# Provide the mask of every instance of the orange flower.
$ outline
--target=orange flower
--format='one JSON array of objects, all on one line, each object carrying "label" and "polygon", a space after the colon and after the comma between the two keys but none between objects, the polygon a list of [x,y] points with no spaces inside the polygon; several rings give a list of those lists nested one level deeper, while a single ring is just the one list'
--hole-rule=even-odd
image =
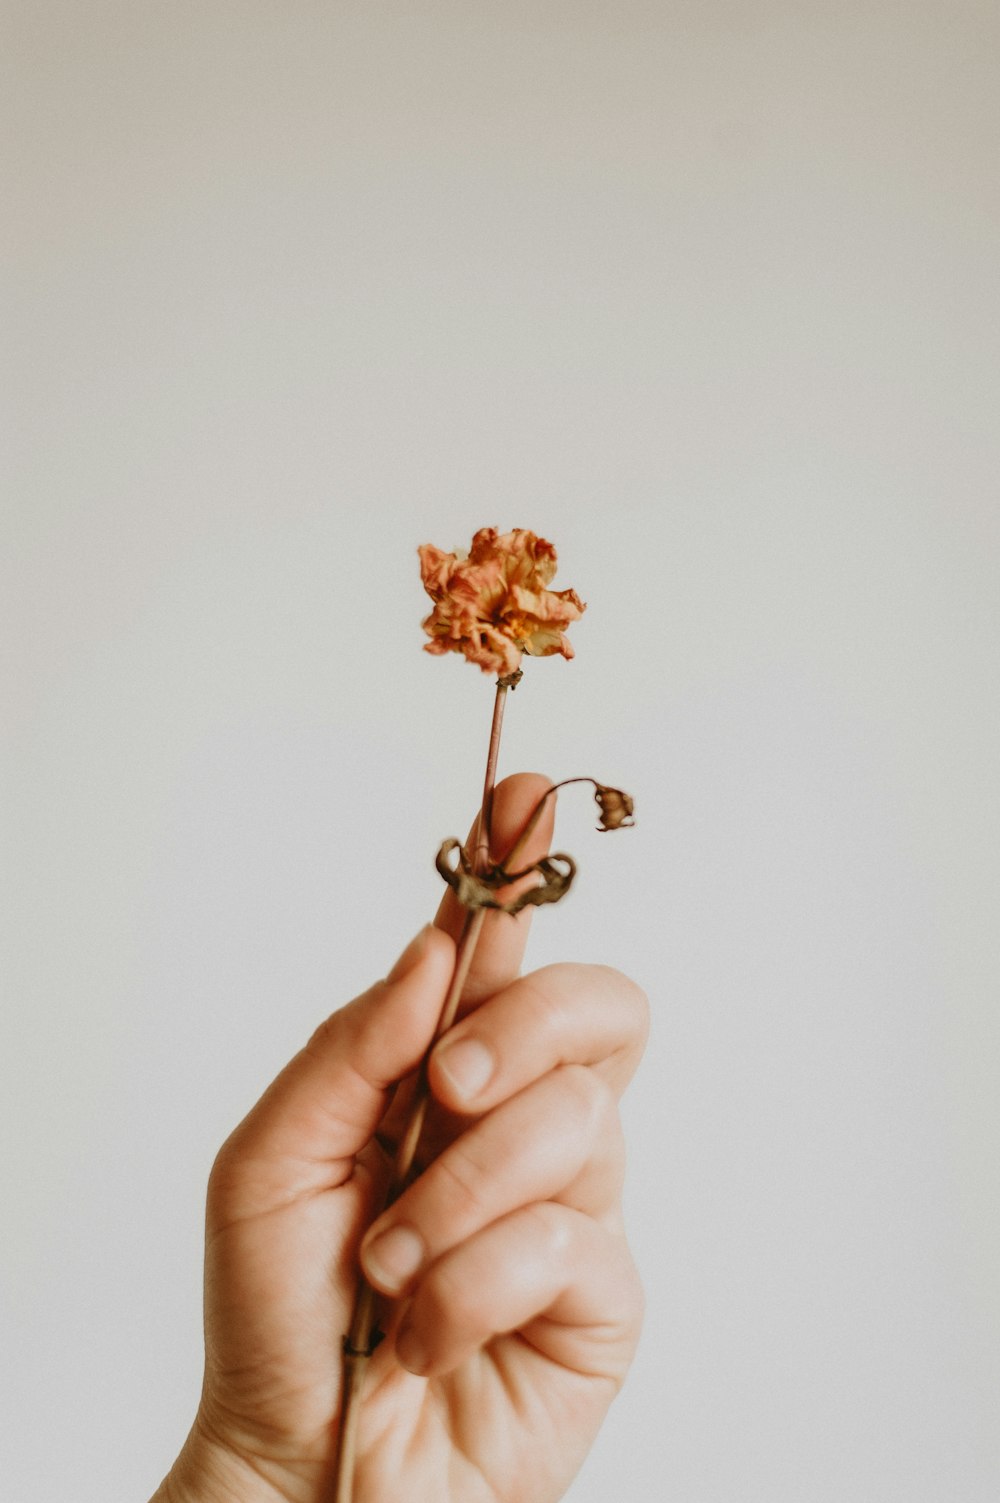
[{"label": "orange flower", "polygon": [[421,625],[431,639],[424,648],[435,655],[457,650],[487,673],[509,674],[517,670],[521,655],[544,656],[558,653],[569,660],[575,653],[563,630],[586,609],[573,589],[555,592],[546,588],[556,572],[556,552],[551,544],[522,528],[502,535],[492,528],[482,528],[475,535],[467,559],[426,544],[418,548],[423,586],[434,602],[434,609]]}]

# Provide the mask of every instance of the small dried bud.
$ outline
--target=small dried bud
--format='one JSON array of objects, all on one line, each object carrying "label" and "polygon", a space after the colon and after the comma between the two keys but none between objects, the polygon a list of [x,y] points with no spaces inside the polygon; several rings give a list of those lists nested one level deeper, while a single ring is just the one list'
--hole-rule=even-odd
[{"label": "small dried bud", "polygon": [[621,790],[596,784],[595,797],[600,808],[600,820],[599,833],[629,827],[635,824],[633,817],[634,805],[632,798]]}]

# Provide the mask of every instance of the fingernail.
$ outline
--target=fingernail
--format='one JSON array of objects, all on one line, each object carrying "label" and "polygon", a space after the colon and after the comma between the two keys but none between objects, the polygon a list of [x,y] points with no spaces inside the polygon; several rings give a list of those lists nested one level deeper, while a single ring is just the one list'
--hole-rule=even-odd
[{"label": "fingernail", "polygon": [[422,1240],[414,1230],[405,1226],[396,1226],[378,1236],[363,1252],[362,1259],[366,1271],[377,1285],[386,1292],[394,1294],[404,1287],[421,1266],[424,1258],[424,1246]]},{"label": "fingernail", "polygon": [[424,926],[406,947],[390,971],[387,978],[391,982],[396,982],[400,980],[416,967],[426,950],[430,932],[432,926],[429,924]]},{"label": "fingernail", "polygon": [[456,1094],[464,1099],[471,1099],[484,1088],[493,1073],[494,1061],[492,1054],[485,1044],[474,1038],[464,1038],[449,1042],[443,1042],[435,1053],[438,1067],[450,1083]]},{"label": "fingernail", "polygon": [[411,1325],[406,1325],[396,1334],[395,1345],[397,1359],[403,1367],[416,1374],[422,1373],[427,1365],[427,1354],[422,1341],[416,1333]]}]

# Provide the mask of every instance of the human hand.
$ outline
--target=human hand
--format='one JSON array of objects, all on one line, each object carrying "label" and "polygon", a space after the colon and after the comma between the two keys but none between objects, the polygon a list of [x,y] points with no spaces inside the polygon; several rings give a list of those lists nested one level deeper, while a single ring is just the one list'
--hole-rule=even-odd
[{"label": "human hand", "polygon": [[[387,977],[326,1021],[221,1148],[210,1178],[206,1233],[206,1366],[201,1404],[190,1437],[153,1503],[329,1503],[341,1382],[341,1341],[350,1321],[359,1248],[367,1277],[388,1300],[382,1322],[388,1334],[369,1361],[358,1433],[355,1503],[509,1503],[548,1503],[564,1494],[628,1368],[638,1335],[642,1293],[623,1235],[620,1201],[624,1156],[616,1103],[639,1061],[646,1033],[646,998],[632,982],[603,966],[555,965],[517,979],[532,913],[488,915],[465,989],[460,1019],[433,1051],[429,1073],[433,1096],[420,1177],[367,1229],[381,1204],[415,1071],[431,1039],[451,973],[463,912],[449,890],[434,922],[413,941]],[[500,854],[511,845],[547,784],[534,775],[518,775],[496,788],[492,838]],[[551,799],[524,855],[525,866],[546,852],[553,817]]]}]

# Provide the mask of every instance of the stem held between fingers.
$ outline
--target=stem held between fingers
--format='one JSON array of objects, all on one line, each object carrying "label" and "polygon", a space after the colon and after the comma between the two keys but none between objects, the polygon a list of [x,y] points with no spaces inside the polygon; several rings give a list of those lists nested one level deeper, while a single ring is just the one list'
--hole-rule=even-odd
[{"label": "stem held between fingers", "polygon": [[[375,1292],[360,1270],[350,1328],[343,1344],[343,1376],[332,1503],[352,1503],[357,1453],[357,1436],[364,1378],[370,1356],[382,1335],[375,1330]],[[443,1033],[454,1023],[487,910],[480,908],[466,913],[457,947],[452,979],[431,1040],[420,1064],[410,1115],[397,1148],[393,1169],[381,1210],[389,1208],[405,1187],[414,1163],[429,1103],[428,1067],[430,1054]],[[477,822],[474,865],[477,872],[484,872],[489,868],[492,809],[504,708],[508,689],[517,680],[511,675],[497,683],[481,806]],[[531,829],[540,814],[541,804],[532,816]],[[526,839],[523,831],[518,844]]]}]

